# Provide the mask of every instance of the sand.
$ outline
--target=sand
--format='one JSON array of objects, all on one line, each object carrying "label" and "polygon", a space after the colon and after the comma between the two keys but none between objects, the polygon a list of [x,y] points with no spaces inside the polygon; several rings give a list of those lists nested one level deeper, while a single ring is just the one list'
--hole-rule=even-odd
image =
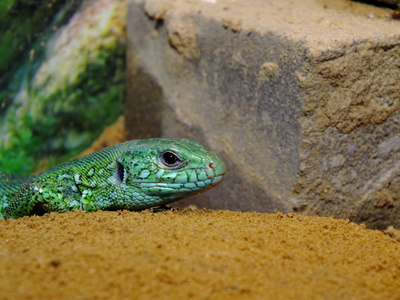
[{"label": "sand", "polygon": [[346,220],[292,215],[186,209],[157,212],[107,212],[85,213],[80,211],[60,214],[55,213],[0,222],[0,299],[220,299],[400,299],[400,243],[378,231],[371,230]]}]

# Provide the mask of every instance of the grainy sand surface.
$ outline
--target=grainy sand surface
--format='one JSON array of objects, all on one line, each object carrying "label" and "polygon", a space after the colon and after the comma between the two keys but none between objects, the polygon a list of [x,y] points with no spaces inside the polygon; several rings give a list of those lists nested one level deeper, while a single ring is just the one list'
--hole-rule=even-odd
[{"label": "grainy sand surface", "polygon": [[137,212],[107,212],[85,213],[79,211],[61,214],[52,213],[41,217],[36,216],[0,222],[0,299],[251,299],[400,299],[400,243],[378,231],[374,231],[345,220],[294,215],[250,213],[226,211],[198,210],[173,210],[155,213],[151,211]]}]

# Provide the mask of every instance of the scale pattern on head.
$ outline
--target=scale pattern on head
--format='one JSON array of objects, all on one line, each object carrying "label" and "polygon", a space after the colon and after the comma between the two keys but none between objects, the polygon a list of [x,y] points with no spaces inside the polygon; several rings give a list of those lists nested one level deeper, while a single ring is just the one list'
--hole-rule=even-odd
[{"label": "scale pattern on head", "polygon": [[121,188],[135,200],[134,206],[138,205],[145,207],[150,206],[157,202],[169,203],[191,195],[199,193],[211,188],[221,182],[225,173],[225,165],[221,158],[209,151],[205,149],[198,143],[192,140],[187,139],[179,140],[155,139],[138,141],[134,146],[127,148],[124,152],[117,160],[117,172],[116,176],[121,185]]}]

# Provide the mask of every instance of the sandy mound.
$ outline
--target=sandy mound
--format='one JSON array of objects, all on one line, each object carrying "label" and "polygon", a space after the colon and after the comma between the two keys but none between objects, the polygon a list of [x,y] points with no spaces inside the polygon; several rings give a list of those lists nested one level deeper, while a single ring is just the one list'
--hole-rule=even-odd
[{"label": "sandy mound", "polygon": [[271,299],[400,299],[400,244],[378,231],[370,230],[345,220],[294,215],[250,213],[224,211],[197,210],[159,212],[113,212],[49,214],[42,217],[28,217],[0,222],[0,299],[30,298],[85,299],[93,298],[114,299],[118,298],[147,299],[169,298],[178,299],[256,298]]}]

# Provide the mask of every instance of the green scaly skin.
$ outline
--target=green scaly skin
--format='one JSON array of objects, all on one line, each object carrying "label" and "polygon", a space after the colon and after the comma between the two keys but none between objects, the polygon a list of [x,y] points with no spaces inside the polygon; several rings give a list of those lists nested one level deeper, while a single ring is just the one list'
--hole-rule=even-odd
[{"label": "green scaly skin", "polygon": [[64,212],[79,209],[87,211],[124,209],[131,210],[141,210],[155,206],[164,205],[208,190],[220,183],[225,173],[225,166],[223,161],[213,153],[205,149],[198,143],[192,140],[147,139],[130,141],[103,149],[87,156],[65,163],[34,176],[5,174],[0,172],[0,215],[3,219],[14,218],[49,212]]}]

